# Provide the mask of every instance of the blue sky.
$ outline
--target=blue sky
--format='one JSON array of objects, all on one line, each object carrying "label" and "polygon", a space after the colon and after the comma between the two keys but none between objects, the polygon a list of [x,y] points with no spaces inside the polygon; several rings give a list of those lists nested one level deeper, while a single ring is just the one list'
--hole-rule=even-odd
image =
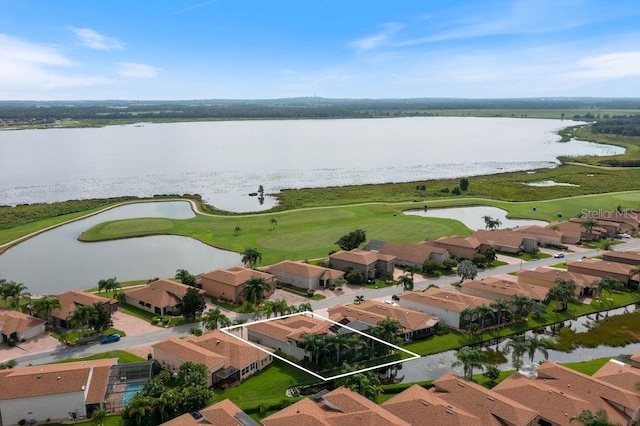
[{"label": "blue sky", "polygon": [[345,0],[156,0],[150,1],[62,0],[0,0],[0,100],[161,99],[256,99],[307,96],[342,98],[390,98],[435,97],[476,98],[569,96],[640,97],[640,3],[636,0],[433,1]]}]

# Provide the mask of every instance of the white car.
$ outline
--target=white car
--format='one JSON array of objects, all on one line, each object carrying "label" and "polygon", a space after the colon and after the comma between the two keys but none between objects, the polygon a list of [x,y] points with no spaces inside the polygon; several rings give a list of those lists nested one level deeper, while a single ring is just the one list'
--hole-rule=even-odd
[{"label": "white car", "polygon": [[557,258],[564,258],[564,253],[560,252],[558,252],[552,255],[554,256],[552,257]]},{"label": "white car", "polygon": [[624,238],[627,239],[632,237],[629,234],[625,233],[622,233],[618,234],[619,239],[620,238]]},{"label": "white car", "polygon": [[398,306],[398,304],[394,302],[389,300],[386,300],[382,303],[387,304],[394,306]]}]

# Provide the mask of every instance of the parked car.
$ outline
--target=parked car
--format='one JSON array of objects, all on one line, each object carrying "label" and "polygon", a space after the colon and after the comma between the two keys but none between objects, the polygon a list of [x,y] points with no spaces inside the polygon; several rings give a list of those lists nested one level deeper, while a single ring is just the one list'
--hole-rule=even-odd
[{"label": "parked car", "polygon": [[394,306],[398,306],[398,304],[394,302],[389,300],[386,300],[382,303],[387,304]]},{"label": "parked car", "polygon": [[102,337],[101,342],[103,344],[115,342],[119,341],[121,336],[117,333]]},{"label": "parked car", "polygon": [[395,294],[393,295],[392,296],[392,300],[397,301],[401,300],[400,299],[399,295]]},{"label": "parked car", "polygon": [[557,258],[562,258],[564,257],[564,253],[560,252],[558,252],[552,255],[554,256],[552,257]]},{"label": "parked car", "polygon": [[619,233],[617,236],[620,238],[626,238],[624,239],[631,238],[631,235],[630,235],[626,233]]}]

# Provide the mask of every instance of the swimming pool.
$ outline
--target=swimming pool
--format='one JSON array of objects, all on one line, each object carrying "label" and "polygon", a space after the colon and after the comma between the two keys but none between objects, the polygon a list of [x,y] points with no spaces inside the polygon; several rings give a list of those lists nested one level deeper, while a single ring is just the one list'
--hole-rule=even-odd
[{"label": "swimming pool", "polygon": [[145,382],[135,382],[133,383],[128,383],[126,386],[124,391],[122,395],[122,406],[126,406],[136,393],[141,392],[145,385]]}]

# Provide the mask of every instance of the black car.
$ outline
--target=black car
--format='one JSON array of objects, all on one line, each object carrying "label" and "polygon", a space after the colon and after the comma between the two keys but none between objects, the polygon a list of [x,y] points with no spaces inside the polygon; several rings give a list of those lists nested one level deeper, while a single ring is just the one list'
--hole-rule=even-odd
[{"label": "black car", "polygon": [[399,301],[400,300],[399,295],[395,294],[393,295],[392,296],[392,300],[397,301]]}]

